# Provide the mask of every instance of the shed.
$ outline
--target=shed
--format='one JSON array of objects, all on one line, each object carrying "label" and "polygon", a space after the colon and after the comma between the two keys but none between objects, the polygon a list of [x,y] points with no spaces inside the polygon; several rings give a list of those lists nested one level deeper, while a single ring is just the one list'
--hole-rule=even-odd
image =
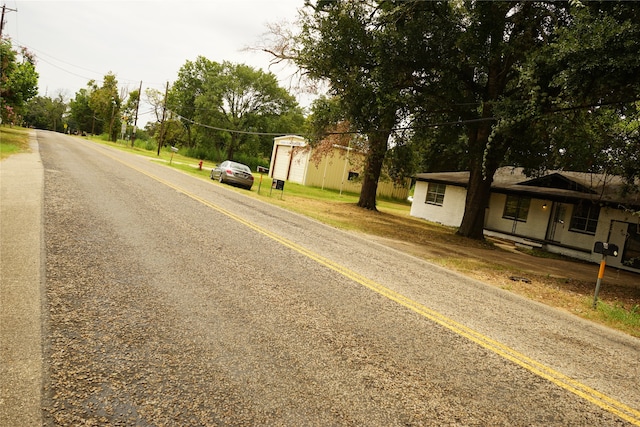
[{"label": "shed", "polygon": [[295,135],[288,135],[274,138],[274,145],[273,145],[269,176],[273,179],[289,181],[305,185],[306,174],[311,150],[306,141],[303,137]]},{"label": "shed", "polygon": [[[322,149],[322,157],[314,158],[313,150],[303,137],[295,135],[287,135],[274,138],[269,176],[270,178],[293,182],[303,185],[356,193],[361,191],[362,183],[361,179],[365,156],[349,147],[335,144],[328,149]],[[397,185],[391,182],[379,181],[377,195],[406,200],[412,180],[407,179],[403,185]]]}]

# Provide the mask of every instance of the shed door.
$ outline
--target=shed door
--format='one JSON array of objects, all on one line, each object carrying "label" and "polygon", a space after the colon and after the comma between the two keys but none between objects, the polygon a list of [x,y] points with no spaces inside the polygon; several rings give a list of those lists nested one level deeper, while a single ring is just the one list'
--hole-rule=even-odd
[{"label": "shed door", "polygon": [[293,159],[290,164],[290,167],[288,180],[295,183],[304,184],[304,178],[306,162],[306,150],[299,148],[292,150]]},{"label": "shed door", "polygon": [[287,180],[289,172],[290,159],[292,148],[291,146],[287,146],[279,145],[276,150],[276,158],[273,166],[274,170],[272,176],[273,178],[283,180]]}]

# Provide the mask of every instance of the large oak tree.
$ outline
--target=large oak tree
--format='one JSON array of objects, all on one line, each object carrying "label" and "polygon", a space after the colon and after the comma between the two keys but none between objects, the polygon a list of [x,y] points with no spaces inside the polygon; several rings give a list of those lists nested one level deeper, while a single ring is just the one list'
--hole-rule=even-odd
[{"label": "large oak tree", "polygon": [[635,4],[614,5],[603,2],[589,2],[584,5],[577,2],[469,2],[460,9],[460,30],[455,38],[458,49],[454,50],[447,74],[461,90],[450,92],[452,103],[478,105],[459,114],[465,122],[466,138],[461,140],[468,154],[468,169],[471,173],[463,219],[458,234],[474,238],[483,238],[484,212],[488,202],[493,175],[498,167],[507,164],[521,165],[533,170],[557,167],[596,172],[603,172],[615,146],[621,144],[626,151],[630,146],[628,139],[612,137],[617,115],[618,119],[633,112],[640,81],[640,55],[638,40],[638,8]]},{"label": "large oak tree", "polygon": [[516,120],[522,113],[519,103],[526,97],[520,84],[523,68],[529,57],[544,47],[551,39],[556,28],[565,24],[568,17],[563,5],[541,2],[469,2],[461,12],[461,48],[457,55],[461,65],[451,70],[458,73],[460,83],[464,89],[457,99],[464,102],[475,102],[477,107],[464,112],[462,116],[465,122],[466,146],[469,154],[468,165],[470,176],[464,215],[458,233],[464,236],[483,239],[484,215],[488,203],[494,172],[501,166],[512,147],[528,143],[513,128],[514,124],[525,124]]},{"label": "large oak tree", "polygon": [[424,7],[429,10],[420,23],[427,25],[419,29],[411,20],[392,20],[392,12],[396,7],[391,3],[361,0],[357,1],[319,1],[314,4],[308,3],[301,13],[299,34],[294,37],[293,43],[278,41],[271,51],[278,59],[291,59],[303,70],[307,77],[328,82],[331,95],[340,112],[331,114],[336,120],[332,123],[326,123],[326,130],[332,130],[338,122],[350,124],[352,132],[366,136],[366,159],[360,196],[358,206],[375,211],[377,187],[386,153],[392,140],[394,129],[407,118],[415,67],[415,58],[410,50],[418,46],[425,46],[421,42],[431,31],[431,18],[438,16],[439,11],[448,6],[435,2],[424,2]]},{"label": "large oak tree", "polygon": [[[391,136],[408,127],[417,141],[426,134],[431,142],[429,156],[470,171],[465,211],[458,233],[471,238],[483,238],[484,215],[495,170],[506,163],[522,164],[531,170],[566,164],[569,158],[558,154],[583,152],[584,139],[575,136],[591,137],[599,127],[585,121],[587,111],[615,105],[620,118],[636,110],[632,103],[638,92],[638,18],[635,4],[614,2],[484,1],[430,2],[389,0],[310,1],[300,15],[300,32],[293,45],[281,42],[276,46],[288,48],[274,53],[281,58],[291,58],[311,77],[328,81],[333,95],[339,100],[345,119],[370,140],[367,172],[359,206],[375,209],[375,183]],[[620,133],[619,144],[627,151],[634,146],[632,132]],[[607,152],[609,140],[601,135],[593,150]],[[601,128],[605,128],[611,115],[602,114]],[[572,139],[569,130],[582,124]]]},{"label": "large oak tree", "polygon": [[304,121],[301,109],[292,95],[279,85],[275,75],[243,64],[236,64],[229,62],[217,63],[199,56],[194,62],[188,60],[180,70],[177,81],[173,84],[168,101],[169,109],[177,114],[188,131],[188,145],[197,147],[202,151],[224,153],[224,157],[232,159],[240,152],[251,157],[269,156],[272,145],[273,132],[298,132]]}]

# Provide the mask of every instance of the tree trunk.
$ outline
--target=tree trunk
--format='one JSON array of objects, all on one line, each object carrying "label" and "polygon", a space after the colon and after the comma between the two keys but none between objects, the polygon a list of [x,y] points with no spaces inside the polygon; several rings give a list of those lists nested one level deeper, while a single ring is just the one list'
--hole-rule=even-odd
[{"label": "tree trunk", "polygon": [[369,152],[366,159],[364,171],[363,183],[359,199],[357,206],[370,210],[377,210],[376,204],[377,186],[387,149],[388,139],[390,134],[387,130],[386,132],[374,132],[368,135],[369,139]]},{"label": "tree trunk", "polygon": [[193,147],[194,145],[192,141],[191,125],[186,125],[187,133],[187,143],[189,148]]},{"label": "tree trunk", "polygon": [[233,157],[235,153],[235,149],[237,142],[236,142],[238,137],[235,133],[231,133],[231,137],[227,152],[227,160],[234,160]]},{"label": "tree trunk", "polygon": [[[505,146],[501,138],[494,137],[490,149],[487,145],[492,126],[491,122],[485,122],[469,130],[468,138],[471,155],[470,174],[465,203],[465,210],[461,224],[456,234],[466,237],[479,240],[484,240],[484,229],[485,211],[489,204],[493,177],[504,156]],[[485,108],[484,115],[488,117],[490,113],[490,108]]]},{"label": "tree trunk", "polygon": [[479,240],[484,239],[483,231],[484,227],[485,213],[490,196],[490,190],[495,170],[486,170],[487,176],[483,176],[482,166],[480,163],[477,167],[473,167],[470,173],[469,181],[465,203],[465,210],[461,224],[456,234],[466,237]]}]

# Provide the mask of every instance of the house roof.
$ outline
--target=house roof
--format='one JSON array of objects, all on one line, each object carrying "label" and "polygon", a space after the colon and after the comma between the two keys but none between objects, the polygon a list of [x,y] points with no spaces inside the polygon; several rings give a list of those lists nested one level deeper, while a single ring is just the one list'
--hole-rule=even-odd
[{"label": "house roof", "polygon": [[[533,178],[525,175],[522,168],[510,167],[503,167],[496,171],[491,187],[493,192],[502,193],[527,195],[531,197],[567,202],[578,202],[584,200],[589,200],[595,203],[612,204],[622,204],[626,206],[640,207],[640,191],[624,193],[625,183],[622,177],[613,175],[560,171],[551,171],[542,176]],[[417,181],[433,182],[464,187],[468,186],[470,172],[439,172],[437,173],[422,173],[415,176]]]}]

